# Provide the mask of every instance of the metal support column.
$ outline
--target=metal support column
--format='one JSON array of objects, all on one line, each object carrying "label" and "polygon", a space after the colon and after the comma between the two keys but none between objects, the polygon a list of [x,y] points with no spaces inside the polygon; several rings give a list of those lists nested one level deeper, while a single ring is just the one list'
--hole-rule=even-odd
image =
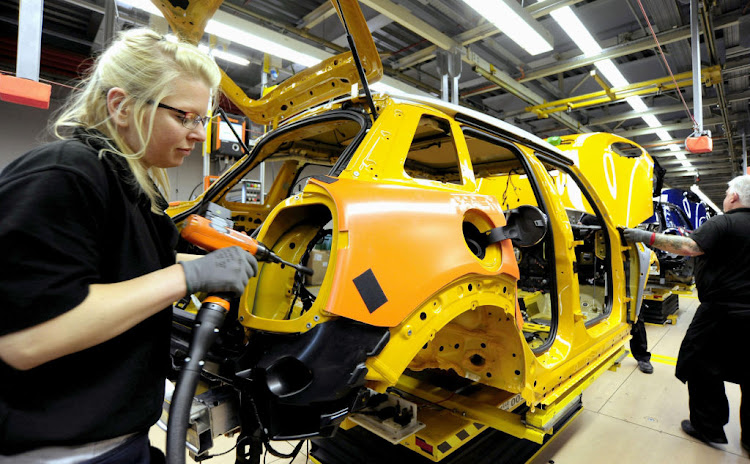
[{"label": "metal support column", "polygon": [[118,14],[117,9],[116,0],[106,0],[105,2],[104,23],[103,28],[104,39],[103,48],[107,48],[112,42],[114,38],[116,26],[116,21]]},{"label": "metal support column", "polygon": [[702,81],[701,76],[700,40],[699,33],[699,21],[698,16],[699,0],[690,0],[690,21],[691,35],[692,65],[693,81],[692,85],[693,91],[693,97],[694,115],[696,126],[695,130],[698,136],[702,133],[703,129]]},{"label": "metal support column", "polygon": [[441,96],[442,100],[457,104],[459,103],[459,79],[461,75],[462,62],[461,49],[455,48],[448,51],[440,49],[437,53],[437,65],[438,71],[441,76]]},{"label": "metal support column", "polygon": [[750,174],[750,172],[748,172],[747,157],[746,138],[746,134],[744,130],[743,129],[742,136],[742,174],[745,175]]},{"label": "metal support column", "polygon": [[37,81],[39,80],[40,67],[41,45],[43,14],[43,0],[21,0],[19,8],[18,41],[16,72],[16,77]]}]

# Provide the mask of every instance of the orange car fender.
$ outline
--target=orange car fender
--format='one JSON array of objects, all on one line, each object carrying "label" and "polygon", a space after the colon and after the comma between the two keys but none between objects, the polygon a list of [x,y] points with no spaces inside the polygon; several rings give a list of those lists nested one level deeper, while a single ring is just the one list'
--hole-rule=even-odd
[{"label": "orange car fender", "polygon": [[507,274],[517,281],[519,273],[510,241],[506,240],[488,246],[485,259],[479,260],[467,246],[462,229],[465,218],[483,218],[490,227],[478,229],[483,232],[490,228],[505,225],[505,219],[495,197],[439,189],[429,190],[409,186],[327,178],[330,183],[314,179],[310,181],[327,191],[336,205],[340,238],[346,236],[337,245],[335,272],[329,299],[325,308],[327,312],[376,326],[395,327],[423,302],[456,279],[466,275],[494,275]]}]

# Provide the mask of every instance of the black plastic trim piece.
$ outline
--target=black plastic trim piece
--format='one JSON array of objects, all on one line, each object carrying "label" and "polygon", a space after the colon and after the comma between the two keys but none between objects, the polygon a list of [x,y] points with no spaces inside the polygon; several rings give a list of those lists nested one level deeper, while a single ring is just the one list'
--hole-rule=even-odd
[{"label": "black plastic trim piece", "polygon": [[306,333],[296,334],[253,332],[243,357],[236,364],[235,386],[244,394],[252,398],[258,410],[258,417],[269,438],[273,440],[302,438],[332,435],[346,416],[364,405],[366,365],[367,358],[378,354],[387,343],[390,336],[389,328],[369,326],[349,319],[339,318],[317,325]]},{"label": "black plastic trim piece", "polygon": [[314,175],[310,177],[319,181],[327,184],[331,184],[339,180],[338,179],[338,178],[331,177],[326,175]]}]

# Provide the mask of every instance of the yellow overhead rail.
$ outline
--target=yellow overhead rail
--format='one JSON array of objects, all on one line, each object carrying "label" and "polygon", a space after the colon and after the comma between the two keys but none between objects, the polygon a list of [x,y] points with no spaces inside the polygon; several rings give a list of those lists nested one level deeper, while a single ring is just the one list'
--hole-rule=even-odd
[{"label": "yellow overhead rail", "polygon": [[[652,94],[674,89],[676,87],[671,77],[666,77],[632,84],[616,88],[611,88],[594,74],[595,79],[605,90],[528,107],[524,110],[537,114],[538,118],[547,118],[551,114],[625,99],[629,97]],[[703,68],[701,72],[702,82],[709,87],[721,82],[721,69],[719,65]],[[686,72],[674,76],[677,86],[683,87],[692,85],[692,72]]]}]

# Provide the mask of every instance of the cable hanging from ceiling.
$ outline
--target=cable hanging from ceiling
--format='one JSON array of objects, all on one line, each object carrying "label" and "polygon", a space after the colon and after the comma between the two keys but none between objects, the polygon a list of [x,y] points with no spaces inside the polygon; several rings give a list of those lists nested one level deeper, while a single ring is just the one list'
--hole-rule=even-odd
[{"label": "cable hanging from ceiling", "polygon": [[673,73],[667,61],[663,50],[660,44],[643,5],[641,0],[637,0],[642,13],[651,33],[652,36],[655,42],[660,55],[674,83],[676,89],[685,108],[687,114],[693,122],[694,126],[697,130],[698,125],[693,115],[690,111],[685,99],[679,86],[676,81]]}]

